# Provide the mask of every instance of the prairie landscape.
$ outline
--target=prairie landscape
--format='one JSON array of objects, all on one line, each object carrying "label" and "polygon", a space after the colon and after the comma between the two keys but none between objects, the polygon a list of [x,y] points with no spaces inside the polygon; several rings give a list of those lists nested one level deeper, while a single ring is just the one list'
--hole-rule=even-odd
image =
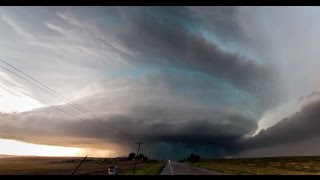
[{"label": "prairie landscape", "polygon": [[204,168],[211,170],[219,171],[228,174],[251,175],[311,175],[320,174],[320,156],[302,156],[300,157],[277,157],[255,158],[250,158],[228,159],[222,159],[202,160],[199,162],[191,163],[187,163],[193,166]]},{"label": "prairie landscape", "polygon": [[[0,159],[0,175],[71,175],[83,158],[75,157],[48,157],[26,156],[2,156]],[[134,163],[134,161],[112,159],[96,158],[88,158],[80,167],[74,175],[108,175],[107,168],[112,165],[117,165],[118,169],[119,175],[128,175],[132,174],[141,175],[158,175],[164,166],[164,162],[138,162],[137,164],[135,173],[132,172]]]},{"label": "prairie landscape", "polygon": [[[277,157],[255,158],[223,159],[204,159],[199,162],[192,163],[188,162],[183,163],[193,166],[227,174],[248,175],[320,175],[320,156],[302,156],[300,157]],[[48,157],[26,156],[0,156],[0,175],[71,175],[74,170],[79,164],[83,158],[77,157]],[[118,169],[119,175],[159,175],[164,167],[166,163],[162,161],[160,162],[138,162],[135,173],[132,172],[134,163],[134,161],[114,159],[96,158],[88,158],[80,167],[74,175],[108,175],[107,168],[111,165],[117,165]]]}]

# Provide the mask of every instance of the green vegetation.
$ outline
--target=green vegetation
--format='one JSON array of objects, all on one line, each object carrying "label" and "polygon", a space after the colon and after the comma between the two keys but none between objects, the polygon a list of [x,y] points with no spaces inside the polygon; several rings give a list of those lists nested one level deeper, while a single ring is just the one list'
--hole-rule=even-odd
[{"label": "green vegetation", "polygon": [[132,171],[132,170],[125,172],[122,174],[129,175],[159,175],[164,167],[165,165],[165,163],[164,162],[161,162],[157,163],[146,163],[138,165],[134,174]]},{"label": "green vegetation", "polygon": [[226,173],[227,174],[253,174],[257,175],[268,174],[279,174],[283,175],[288,174],[320,174],[320,156],[306,156],[304,157],[281,157],[259,158],[252,158],[230,159],[223,159],[205,160],[201,160],[201,162],[191,163],[187,163],[193,166],[199,167]]}]

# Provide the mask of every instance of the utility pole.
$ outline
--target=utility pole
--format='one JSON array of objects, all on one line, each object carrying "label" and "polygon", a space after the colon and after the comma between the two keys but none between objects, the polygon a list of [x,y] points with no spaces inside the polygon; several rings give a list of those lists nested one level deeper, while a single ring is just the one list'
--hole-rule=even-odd
[{"label": "utility pole", "polygon": [[160,159],[159,160],[160,155],[158,152],[158,154],[158,162]]},{"label": "utility pole", "polygon": [[73,172],[71,175],[74,175],[81,165],[85,160],[86,159],[88,155],[80,162],[80,163],[77,167]]},{"label": "utility pole", "polygon": [[137,159],[139,155],[139,153],[140,145],[144,143],[140,141],[141,142],[136,142],[137,145],[138,143],[138,148],[136,157],[135,158],[135,162],[133,170],[133,173],[135,173],[136,163],[137,165]]}]

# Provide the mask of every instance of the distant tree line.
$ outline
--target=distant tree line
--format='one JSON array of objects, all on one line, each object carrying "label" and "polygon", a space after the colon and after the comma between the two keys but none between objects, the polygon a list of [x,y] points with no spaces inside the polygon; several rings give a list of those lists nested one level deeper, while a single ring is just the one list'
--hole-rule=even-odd
[{"label": "distant tree line", "polygon": [[192,153],[191,152],[190,156],[184,159],[179,161],[179,162],[183,162],[188,161],[192,163],[197,162],[201,161],[200,160],[200,155]]},{"label": "distant tree line", "polygon": [[137,157],[136,154],[132,152],[132,154],[131,152],[128,156],[128,160],[134,160],[132,159],[137,158],[137,160],[142,160],[145,161],[143,162],[148,161],[149,158],[146,156],[142,154],[139,154]]}]

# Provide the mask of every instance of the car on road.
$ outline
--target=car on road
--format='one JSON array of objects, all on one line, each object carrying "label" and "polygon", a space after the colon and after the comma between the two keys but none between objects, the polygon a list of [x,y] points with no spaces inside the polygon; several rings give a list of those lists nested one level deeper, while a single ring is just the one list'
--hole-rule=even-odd
[{"label": "car on road", "polygon": [[108,170],[108,174],[111,175],[117,175],[118,174],[118,170],[117,166],[109,166]]}]

